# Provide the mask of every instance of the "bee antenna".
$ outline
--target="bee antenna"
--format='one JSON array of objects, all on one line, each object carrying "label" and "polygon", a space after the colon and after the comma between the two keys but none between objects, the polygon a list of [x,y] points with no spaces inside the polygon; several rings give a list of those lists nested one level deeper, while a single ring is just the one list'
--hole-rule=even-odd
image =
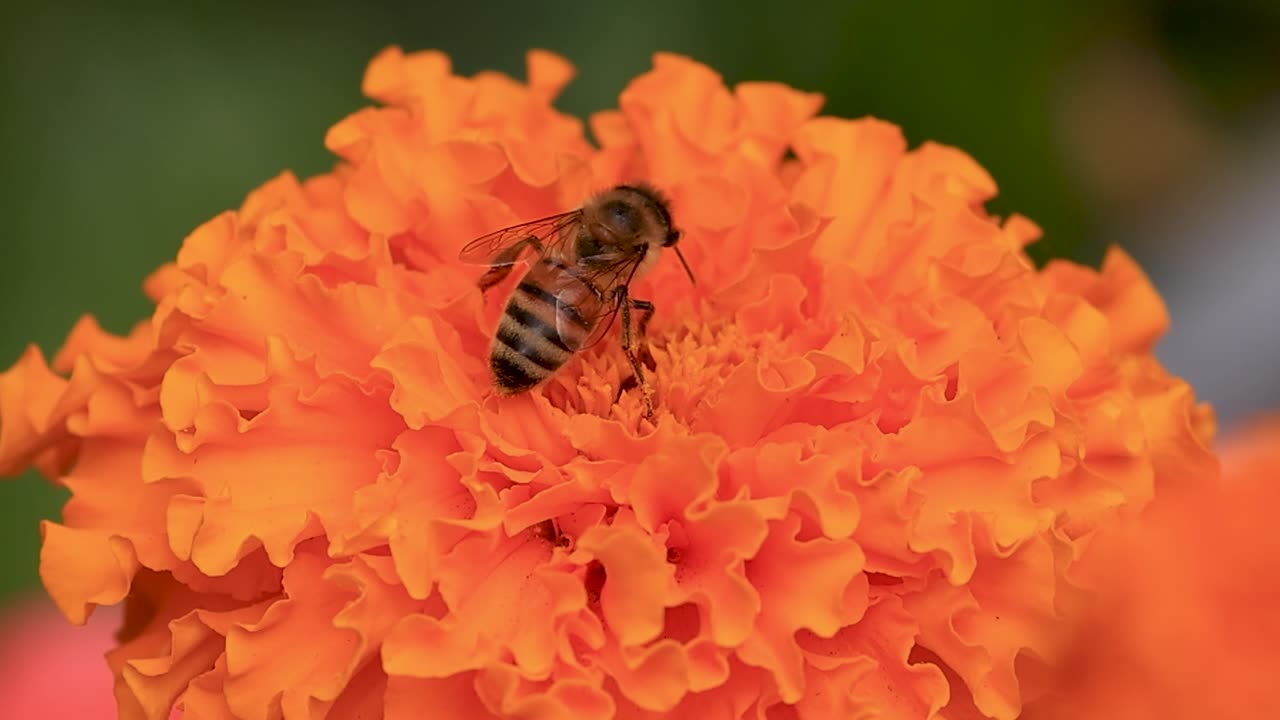
[{"label": "bee antenna", "polygon": [[686,260],[678,247],[674,247],[672,248],[675,252],[691,282],[692,285],[696,287],[696,280]]}]

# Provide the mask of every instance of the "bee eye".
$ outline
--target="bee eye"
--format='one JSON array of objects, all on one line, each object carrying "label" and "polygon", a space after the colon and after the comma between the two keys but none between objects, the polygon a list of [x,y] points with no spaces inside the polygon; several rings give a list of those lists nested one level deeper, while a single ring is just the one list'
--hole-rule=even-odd
[{"label": "bee eye", "polygon": [[633,235],[639,232],[640,219],[633,208],[622,202],[614,201],[605,204],[602,210],[608,224],[618,233],[628,235]]},{"label": "bee eye", "polygon": [[675,245],[680,238],[681,234],[680,231],[672,229],[667,235],[665,239],[664,246],[669,247]]}]

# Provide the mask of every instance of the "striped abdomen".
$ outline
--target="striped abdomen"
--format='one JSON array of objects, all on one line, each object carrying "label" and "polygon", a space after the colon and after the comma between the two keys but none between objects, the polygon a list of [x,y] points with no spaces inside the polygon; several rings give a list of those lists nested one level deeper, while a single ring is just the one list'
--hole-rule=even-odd
[{"label": "striped abdomen", "polygon": [[[491,348],[490,361],[495,387],[504,394],[516,394],[536,386],[565,364],[590,333],[591,323],[578,314],[564,289],[565,265],[553,259],[544,259],[535,265],[521,281],[512,294],[500,319]],[[546,288],[558,286],[562,288],[554,292]]]}]

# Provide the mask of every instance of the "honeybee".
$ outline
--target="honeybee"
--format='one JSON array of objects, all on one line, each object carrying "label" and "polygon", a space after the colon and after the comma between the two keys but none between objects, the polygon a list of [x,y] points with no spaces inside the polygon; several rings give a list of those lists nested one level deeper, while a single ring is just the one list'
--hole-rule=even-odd
[{"label": "honeybee", "polygon": [[[653,302],[630,297],[629,284],[653,268],[663,247],[673,248],[692,284],[697,281],[676,244],[682,234],[673,225],[666,199],[654,188],[640,183],[618,186],[590,198],[578,209],[506,228],[472,240],[458,254],[463,262],[490,267],[476,282],[482,294],[506,278],[520,259],[531,253],[531,264],[508,299],[491,344],[489,363],[495,389],[504,396],[526,392],[548,379],[575,354],[601,341],[620,312],[622,319],[622,348],[634,373],[618,391],[637,386],[643,392],[646,416],[653,418],[652,392],[644,376],[643,366],[656,367],[645,340],[647,326],[655,311]],[[636,313],[633,335],[632,312]]]}]

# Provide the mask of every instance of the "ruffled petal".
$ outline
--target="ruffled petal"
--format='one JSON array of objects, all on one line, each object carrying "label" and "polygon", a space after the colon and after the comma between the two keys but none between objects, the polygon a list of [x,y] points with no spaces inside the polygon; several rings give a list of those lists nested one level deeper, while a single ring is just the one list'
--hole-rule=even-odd
[{"label": "ruffled petal", "polygon": [[[803,660],[796,638],[797,631],[808,630],[821,637],[830,637],[842,627],[859,621],[867,606],[867,579],[862,572],[865,557],[854,542],[820,539],[804,542],[796,538],[800,522],[793,515],[777,522],[764,545],[746,567],[747,576],[753,586],[762,590],[762,606],[755,633],[740,646],[737,654],[745,663],[771,670],[783,701],[790,704],[798,701],[804,694]],[[806,587],[806,593],[795,594],[791,587]]]},{"label": "ruffled petal", "polygon": [[[349,500],[357,489],[374,482],[380,470],[379,451],[387,449],[402,428],[384,404],[374,403],[358,389],[342,380],[322,384],[303,396],[283,385],[270,390],[267,407],[248,421],[223,404],[203,407],[190,443],[156,432],[149,441],[142,471],[149,481],[180,477],[196,486],[196,492],[175,497],[168,514],[170,543],[175,551],[209,575],[223,575],[257,547],[264,547],[272,562],[281,568],[289,564],[296,546],[306,539],[333,532],[349,524]],[[364,415],[355,430],[351,419]]]},{"label": "ruffled petal", "polygon": [[878,716],[891,717],[935,717],[949,699],[949,686],[941,670],[933,664],[917,662],[911,656],[920,630],[916,616],[906,610],[897,596],[886,595],[872,602],[861,620],[827,639],[805,632],[798,636],[806,661],[806,686],[810,689],[796,706],[797,715],[806,718]]},{"label": "ruffled petal", "polygon": [[[390,572],[382,558],[358,559],[344,564],[332,564],[321,556],[307,553],[299,554],[284,573],[284,598],[271,603],[259,621],[234,624],[226,634],[226,676],[222,684],[228,705],[239,718],[266,718],[281,712],[285,717],[316,718],[327,716],[336,704],[359,707],[385,682],[376,663],[379,648],[394,624],[418,606],[396,585],[390,584],[382,577]],[[313,659],[310,663],[282,663],[277,660],[299,645],[308,647]]]}]

